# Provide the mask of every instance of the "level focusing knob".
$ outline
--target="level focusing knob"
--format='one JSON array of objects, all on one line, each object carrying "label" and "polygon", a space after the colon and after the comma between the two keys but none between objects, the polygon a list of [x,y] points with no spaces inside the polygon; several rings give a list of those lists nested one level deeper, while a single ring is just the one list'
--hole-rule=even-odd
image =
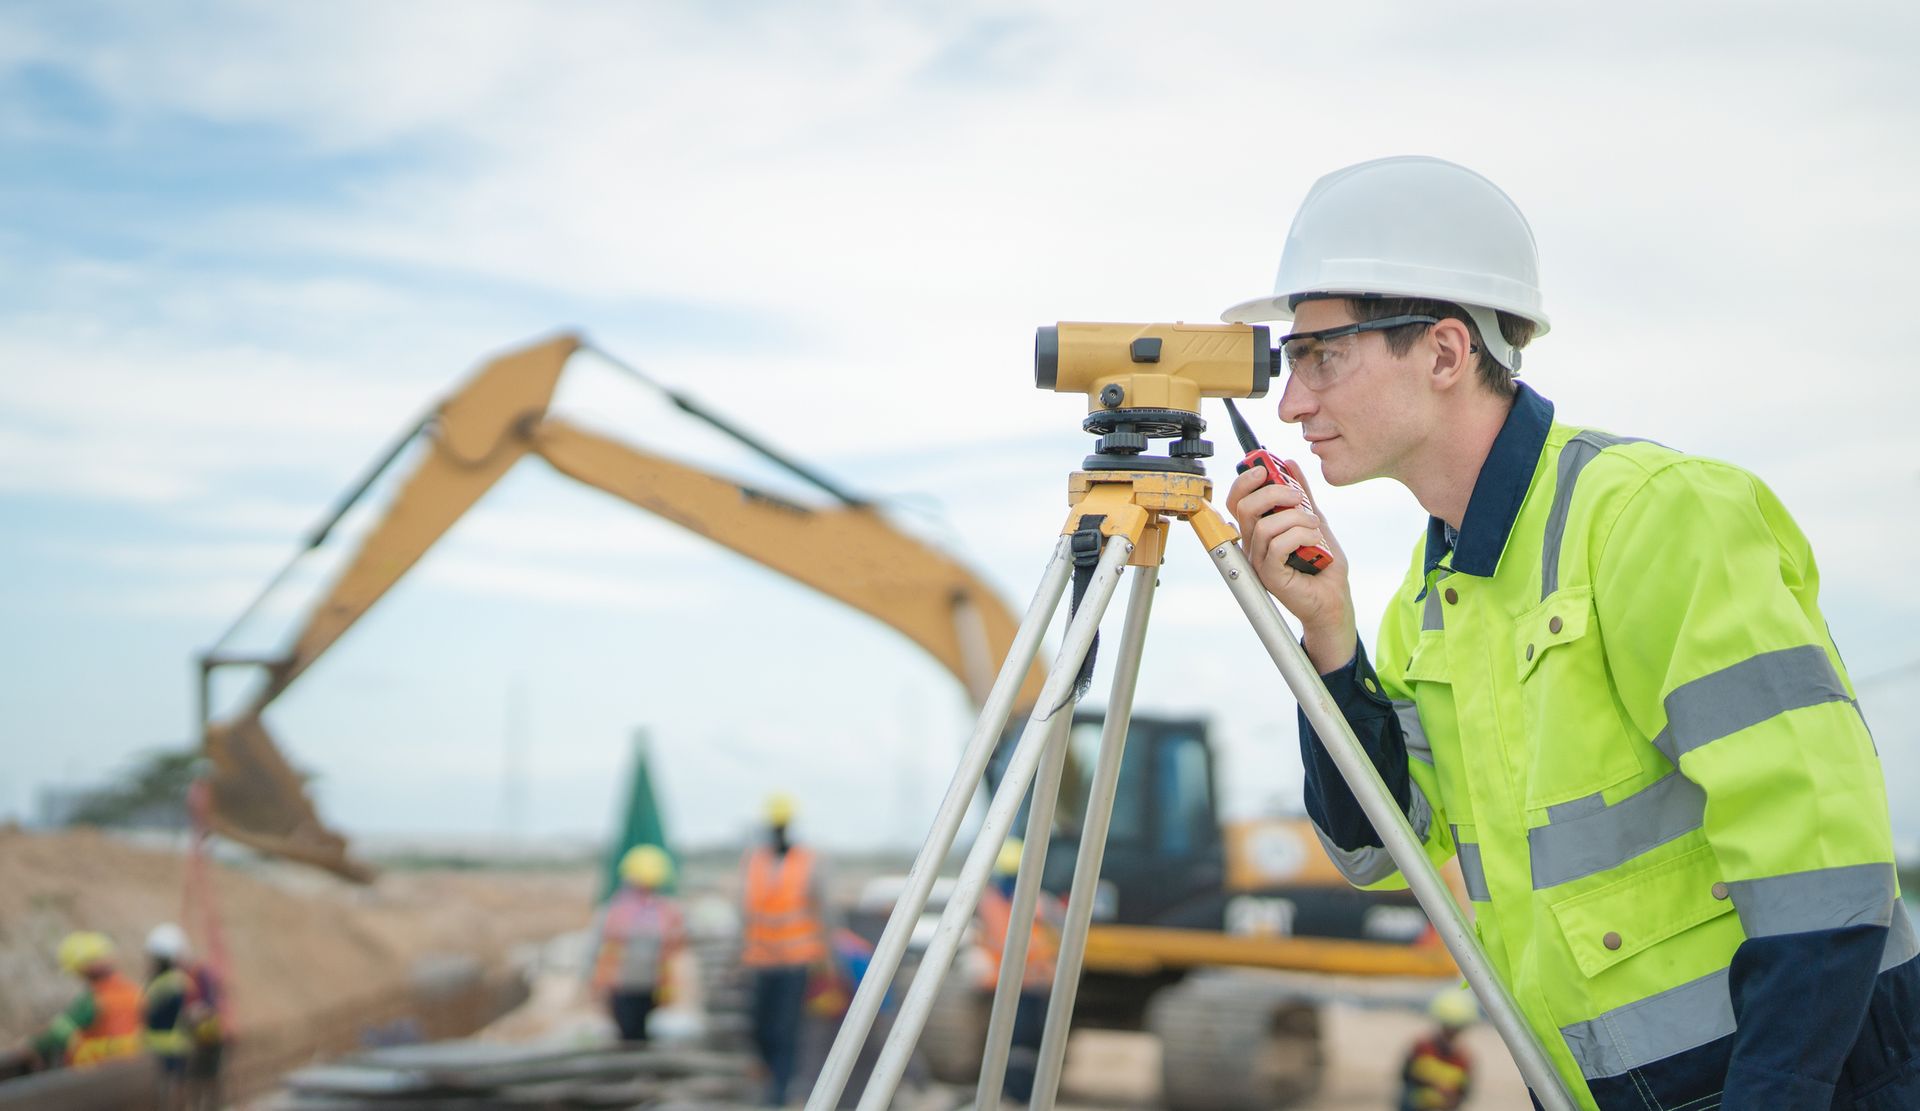
[{"label": "level focusing knob", "polygon": [[1097,443],[1096,450],[1102,453],[1113,454],[1137,454],[1145,451],[1149,444],[1148,436],[1130,431],[1114,431],[1102,436]]}]

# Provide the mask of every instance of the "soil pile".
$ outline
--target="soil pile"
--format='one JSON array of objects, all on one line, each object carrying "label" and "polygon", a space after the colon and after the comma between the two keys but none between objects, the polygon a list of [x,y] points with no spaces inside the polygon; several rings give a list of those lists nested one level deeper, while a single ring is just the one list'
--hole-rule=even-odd
[{"label": "soil pile", "polygon": [[[235,1026],[246,1041],[269,1040],[322,1014],[352,1014],[357,1001],[404,991],[424,964],[453,957],[497,968],[514,946],[583,927],[590,921],[594,876],[587,870],[553,873],[483,870],[388,872],[368,887],[351,885],[298,866],[248,862],[240,866],[213,864],[213,885],[228,947]],[[82,830],[45,834],[0,828],[0,1044],[18,1043],[70,1000],[75,985],[59,971],[52,956],[61,936],[74,929],[100,930],[115,939],[127,972],[144,976],[143,938],[154,923],[181,920],[186,859],[178,849],[144,847],[97,831]]]}]

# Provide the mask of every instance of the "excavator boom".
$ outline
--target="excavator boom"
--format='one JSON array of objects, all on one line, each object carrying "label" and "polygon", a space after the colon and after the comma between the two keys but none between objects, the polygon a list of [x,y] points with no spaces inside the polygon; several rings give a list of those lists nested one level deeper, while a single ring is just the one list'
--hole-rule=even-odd
[{"label": "excavator boom", "polygon": [[[996,667],[1017,632],[1017,619],[982,580],[950,557],[892,526],[871,504],[810,508],[551,418],[535,432],[535,450],[561,473],[615,495],[886,623],[922,647],[964,684],[976,706],[985,700]],[[1018,704],[1029,707],[1037,699],[1042,673],[1031,671]]]},{"label": "excavator boom", "polygon": [[[237,716],[205,724],[204,746],[211,763],[214,829],[242,843],[360,880],[371,873],[348,855],[345,839],[326,827],[261,719],[265,709],[405,575],[438,539],[526,454],[537,454],[562,474],[621,498],[895,627],[958,678],[978,705],[1016,633],[1017,621],[988,585],[950,556],[892,526],[871,504],[838,493],[840,505],[809,507],[625,444],[547,415],[547,409],[560,374],[583,343],[565,335],[495,358],[443,403],[423,426],[425,448],[382,515],[312,610],[285,655],[268,662],[265,681]],[[1044,676],[1038,665],[1027,675],[1018,704],[1031,706]]]}]

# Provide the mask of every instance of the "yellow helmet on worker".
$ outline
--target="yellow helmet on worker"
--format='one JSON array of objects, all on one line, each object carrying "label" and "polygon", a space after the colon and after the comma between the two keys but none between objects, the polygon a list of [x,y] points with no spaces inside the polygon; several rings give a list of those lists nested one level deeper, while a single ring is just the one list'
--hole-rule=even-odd
[{"label": "yellow helmet on worker", "polygon": [[1480,1017],[1477,1002],[1471,992],[1461,988],[1453,988],[1442,992],[1433,998],[1428,1007],[1429,1016],[1443,1026],[1459,1029],[1472,1025]]},{"label": "yellow helmet on worker", "polygon": [[673,878],[674,868],[671,858],[665,850],[656,845],[642,844],[630,848],[623,856],[619,865],[619,872],[624,881],[635,886],[656,889],[666,886]]},{"label": "yellow helmet on worker", "polygon": [[114,959],[116,950],[113,941],[102,933],[90,931],[79,931],[68,934],[60,943],[57,950],[57,958],[61,968],[70,974],[83,975],[111,964]]},{"label": "yellow helmet on worker", "polygon": [[764,803],[763,812],[764,819],[769,826],[782,827],[789,825],[796,814],[796,804],[792,796],[783,792],[777,792],[768,796]]},{"label": "yellow helmet on worker", "polygon": [[1016,838],[1008,838],[1001,847],[995,859],[994,874],[1003,877],[1017,876],[1019,871],[1024,848],[1022,839]]}]

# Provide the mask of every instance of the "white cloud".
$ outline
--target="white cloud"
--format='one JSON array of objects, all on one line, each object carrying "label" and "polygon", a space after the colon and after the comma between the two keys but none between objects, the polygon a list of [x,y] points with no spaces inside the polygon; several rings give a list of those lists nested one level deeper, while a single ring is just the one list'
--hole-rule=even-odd
[{"label": "white cloud", "polygon": [[[160,512],[192,534],[172,547],[123,549],[150,574],[202,584],[147,603],[225,612],[370,456],[482,356],[575,316],[613,349],[861,490],[934,490],[969,557],[1023,602],[1060,515],[1064,473],[1085,449],[1077,401],[1030,390],[1031,328],[1054,319],[1205,318],[1265,284],[1295,204],[1322,171],[1405,149],[1447,155],[1487,171],[1528,211],[1541,242],[1555,327],[1528,370],[1562,415],[1745,463],[1775,485],[1816,543],[1830,587],[1920,617],[1904,554],[1920,546],[1907,422],[1920,394],[1896,320],[1917,293],[1920,84],[1905,48],[1917,16],[1906,6],[1556,9],[1306,10],[1223,3],[1174,19],[1159,5],[904,6],[855,0],[823,7],[580,4],[208,6],[196,21],[130,4],[104,6],[110,29],[80,36],[16,13],[0,17],[0,68],[51,65],[103,98],[104,125],[3,110],[0,133],[135,150],[145,129],[176,120],[270,137],[277,157],[330,176],[321,190],[232,196],[139,225],[102,213],[139,250],[104,252],[72,244],[30,281],[33,309],[0,318],[0,490]],[[624,568],[696,565],[707,545],[527,466],[470,515],[419,572],[428,588],[651,609],[662,601]],[[1236,722],[1288,720],[1242,670],[1212,678],[1201,663],[1223,643],[1252,643],[1187,541],[1157,608],[1169,682],[1143,680],[1143,698],[1196,699]],[[758,478],[766,469],[618,377],[575,367],[560,392],[564,415],[643,446]],[[1368,486],[1321,496],[1356,566],[1363,629],[1401,575],[1420,515],[1402,492]],[[739,339],[689,339],[672,308],[741,322]],[[1869,671],[1906,647],[1876,642],[1848,658]],[[1282,451],[1293,441],[1260,405],[1259,426]]]}]

